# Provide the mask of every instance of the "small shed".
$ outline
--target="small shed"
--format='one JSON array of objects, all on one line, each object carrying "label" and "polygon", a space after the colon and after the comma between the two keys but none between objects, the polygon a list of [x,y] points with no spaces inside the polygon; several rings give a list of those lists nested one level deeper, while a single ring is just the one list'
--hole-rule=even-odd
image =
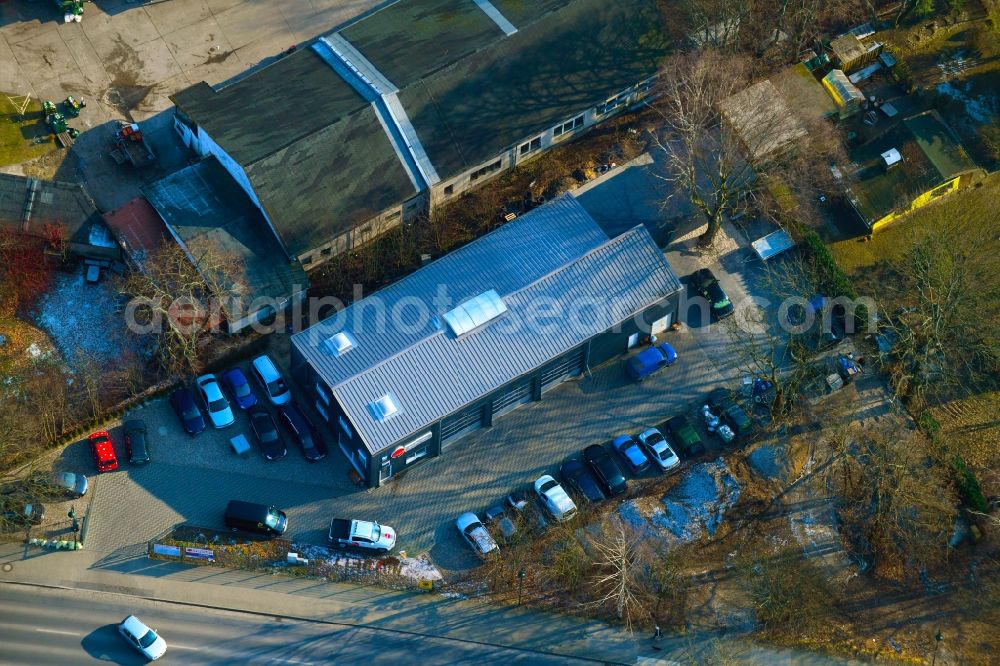
[{"label": "small shed", "polygon": [[838,108],[840,117],[844,118],[860,111],[865,101],[865,96],[857,86],[853,84],[842,70],[832,70],[821,80],[824,88],[834,101]]},{"label": "small shed", "polygon": [[853,33],[848,33],[833,40],[829,46],[836,62],[844,72],[852,72],[876,60],[882,51],[883,45],[878,42],[865,42]]},{"label": "small shed", "polygon": [[793,239],[787,231],[780,229],[752,242],[751,245],[755,253],[762,261],[766,261],[792,248],[795,244]]}]

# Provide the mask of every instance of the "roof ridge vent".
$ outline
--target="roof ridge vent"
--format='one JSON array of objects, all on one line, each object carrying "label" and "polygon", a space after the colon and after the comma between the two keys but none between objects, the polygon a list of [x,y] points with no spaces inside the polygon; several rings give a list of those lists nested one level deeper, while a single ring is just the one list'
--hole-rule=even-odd
[{"label": "roof ridge vent", "polygon": [[346,331],[341,331],[326,339],[323,344],[326,351],[331,354],[338,356],[342,356],[356,346],[357,342],[353,336]]},{"label": "roof ridge vent", "polygon": [[376,400],[368,404],[368,408],[373,418],[380,422],[384,422],[401,411],[395,396],[392,392],[388,392]]},{"label": "roof ridge vent", "polygon": [[468,300],[442,315],[442,317],[455,337],[459,337],[483,325],[507,312],[507,307],[496,290],[491,289]]}]

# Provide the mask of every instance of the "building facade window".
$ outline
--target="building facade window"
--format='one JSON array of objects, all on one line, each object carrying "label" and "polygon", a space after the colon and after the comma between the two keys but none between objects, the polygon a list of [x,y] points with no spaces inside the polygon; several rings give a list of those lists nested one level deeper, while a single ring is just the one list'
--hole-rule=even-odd
[{"label": "building facade window", "polygon": [[581,127],[584,125],[584,116],[582,115],[575,118],[555,127],[552,134],[557,137],[572,131]]},{"label": "building facade window", "polygon": [[604,115],[626,105],[629,97],[629,92],[623,92],[608,100],[603,104],[598,106],[596,110],[599,115]]},{"label": "building facade window", "polygon": [[443,192],[445,196],[449,196],[453,194],[454,192],[454,186],[453,184],[449,184],[444,188]]},{"label": "building facade window", "polygon": [[[474,171],[470,175],[470,181],[474,181],[487,175],[500,170],[502,163],[501,159],[494,162]],[[445,194],[449,194],[447,187]]]},{"label": "building facade window", "polygon": [[541,138],[540,136],[522,144],[519,149],[519,155],[523,156],[540,149],[541,147]]}]

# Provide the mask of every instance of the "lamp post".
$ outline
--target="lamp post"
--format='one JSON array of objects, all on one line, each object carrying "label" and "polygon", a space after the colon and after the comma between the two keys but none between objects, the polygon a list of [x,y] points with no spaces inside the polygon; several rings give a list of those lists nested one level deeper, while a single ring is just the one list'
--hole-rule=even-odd
[{"label": "lamp post", "polygon": [[518,606],[520,606],[522,602],[523,592],[523,586],[524,580],[526,573],[523,567],[518,572],[519,583]]},{"label": "lamp post", "polygon": [[932,659],[932,666],[934,666],[936,662],[936,658],[940,644],[943,639],[942,634],[939,629],[934,636],[935,640],[935,647]]}]

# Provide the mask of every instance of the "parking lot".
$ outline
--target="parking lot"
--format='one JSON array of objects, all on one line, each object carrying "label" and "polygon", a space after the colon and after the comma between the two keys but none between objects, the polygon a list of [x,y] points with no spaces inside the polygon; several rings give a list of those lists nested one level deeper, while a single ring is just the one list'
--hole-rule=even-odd
[{"label": "parking lot", "polygon": [[[355,486],[348,478],[348,462],[334,445],[326,459],[310,465],[291,444],[287,458],[273,462],[265,461],[255,446],[247,457],[236,456],[230,449],[229,438],[241,432],[254,442],[245,414],[238,414],[235,425],[192,438],[184,434],[166,398],[158,399],[127,416],[145,420],[151,441],[153,462],[143,467],[131,467],[126,460],[121,427],[110,430],[122,465],[114,472],[93,476],[86,540],[88,550],[139,554],[147,541],[181,521],[208,527],[222,527],[222,513],[229,498],[271,503],[288,512],[291,538],[323,544],[330,517],[375,519],[398,529],[399,548],[411,554],[428,551],[437,565],[447,570],[463,569],[476,564],[454,529],[453,519],[466,510],[482,511],[515,488],[525,488],[542,473],[555,473],[561,461],[590,444],[624,433],[635,433],[670,416],[697,407],[708,391],[720,383],[721,377],[687,330],[668,334],[680,357],[675,365],[639,385],[627,380],[621,360],[615,360],[546,394],[544,401],[521,407],[497,422],[492,429],[476,433],[451,446],[443,456],[414,468],[381,489],[368,490]],[[67,447],[57,467],[81,469],[90,476],[93,468],[86,440]]]}]

